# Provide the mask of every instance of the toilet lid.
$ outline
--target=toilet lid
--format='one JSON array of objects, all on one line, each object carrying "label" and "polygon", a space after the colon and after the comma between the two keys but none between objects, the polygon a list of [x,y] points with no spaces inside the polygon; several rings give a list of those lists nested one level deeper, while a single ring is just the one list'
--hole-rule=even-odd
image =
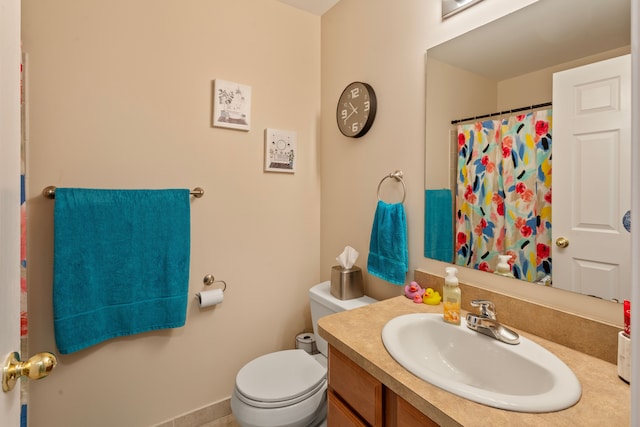
[{"label": "toilet lid", "polygon": [[316,389],[326,378],[326,369],[304,350],[298,349],[294,350],[286,350],[268,354],[257,358],[245,365],[236,376],[236,386],[238,391],[248,398],[260,402],[280,402],[294,399]]}]

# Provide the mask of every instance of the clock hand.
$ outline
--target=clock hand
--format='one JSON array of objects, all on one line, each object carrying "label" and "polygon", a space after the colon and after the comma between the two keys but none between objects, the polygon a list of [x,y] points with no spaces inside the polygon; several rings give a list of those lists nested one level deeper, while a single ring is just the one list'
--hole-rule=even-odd
[{"label": "clock hand", "polygon": [[356,107],[353,106],[351,102],[349,102],[349,106],[352,108],[353,112],[353,113],[357,113],[358,112]]},{"label": "clock hand", "polygon": [[357,113],[357,110],[355,110],[353,111],[347,115],[347,116],[344,120],[345,124],[347,120],[355,113]]}]

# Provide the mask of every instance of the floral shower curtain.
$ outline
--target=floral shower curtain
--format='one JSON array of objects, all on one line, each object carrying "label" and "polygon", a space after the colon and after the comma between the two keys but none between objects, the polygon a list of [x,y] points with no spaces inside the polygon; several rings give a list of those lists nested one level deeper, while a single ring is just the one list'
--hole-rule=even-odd
[{"label": "floral shower curtain", "polygon": [[498,120],[491,120],[458,126],[458,152],[456,208],[456,263],[484,271],[495,271],[499,254],[511,255],[512,272],[517,278],[533,282],[541,280],[551,274],[551,136],[552,110],[542,110]]}]

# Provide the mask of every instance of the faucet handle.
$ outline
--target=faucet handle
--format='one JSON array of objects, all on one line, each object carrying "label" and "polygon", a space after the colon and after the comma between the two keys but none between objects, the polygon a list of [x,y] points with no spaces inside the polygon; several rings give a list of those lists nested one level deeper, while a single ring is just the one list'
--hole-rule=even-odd
[{"label": "faucet handle", "polygon": [[483,317],[496,320],[495,304],[491,301],[487,300],[473,300],[469,303],[474,307],[480,307],[480,315]]}]

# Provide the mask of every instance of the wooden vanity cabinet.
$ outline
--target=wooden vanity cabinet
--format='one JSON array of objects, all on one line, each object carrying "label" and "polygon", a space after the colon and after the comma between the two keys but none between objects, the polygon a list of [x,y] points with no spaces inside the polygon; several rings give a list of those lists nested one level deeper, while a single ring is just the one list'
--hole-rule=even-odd
[{"label": "wooden vanity cabinet", "polygon": [[327,425],[333,427],[364,427],[369,426],[348,406],[347,406],[339,396],[330,390],[328,393],[328,404]]},{"label": "wooden vanity cabinet", "polygon": [[334,427],[368,425],[376,427],[383,426],[383,387],[382,383],[369,374],[343,354],[329,345],[328,377],[329,381],[328,406],[328,425]]},{"label": "wooden vanity cabinet", "polygon": [[439,425],[421,412],[405,400],[387,388],[385,391],[385,418],[387,427],[438,427]]},{"label": "wooden vanity cabinet", "polygon": [[438,425],[406,401],[389,389],[346,356],[332,346],[329,346],[328,377],[329,381],[328,400],[328,414],[327,419],[329,427],[352,427],[356,426],[391,427],[436,426]]}]

